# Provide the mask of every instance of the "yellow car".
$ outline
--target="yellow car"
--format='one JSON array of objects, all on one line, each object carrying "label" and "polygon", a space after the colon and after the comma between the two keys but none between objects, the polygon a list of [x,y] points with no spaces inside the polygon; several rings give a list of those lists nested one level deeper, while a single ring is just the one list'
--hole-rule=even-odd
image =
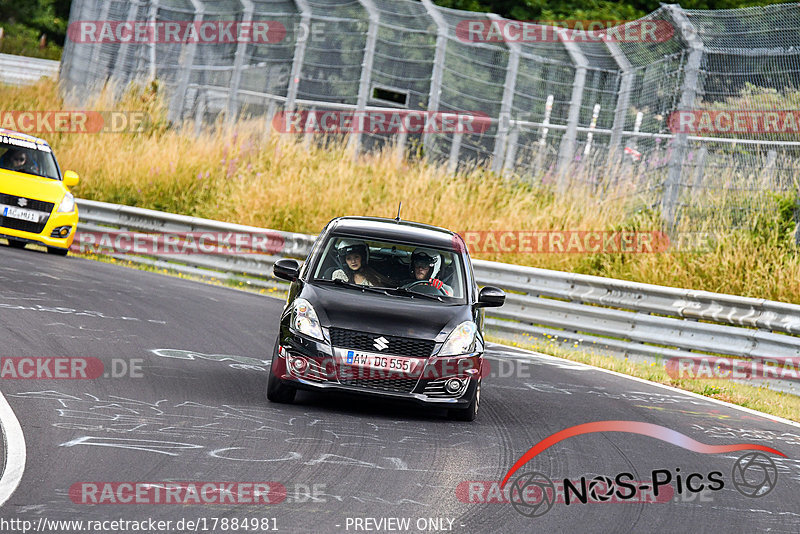
[{"label": "yellow car", "polygon": [[52,150],[44,140],[0,128],[0,238],[6,238],[10,247],[24,248],[27,243],[44,244],[50,253],[66,256],[75,235],[78,218],[77,207],[73,196],[68,189],[78,183],[79,177],[75,172],[67,171],[62,174]]}]

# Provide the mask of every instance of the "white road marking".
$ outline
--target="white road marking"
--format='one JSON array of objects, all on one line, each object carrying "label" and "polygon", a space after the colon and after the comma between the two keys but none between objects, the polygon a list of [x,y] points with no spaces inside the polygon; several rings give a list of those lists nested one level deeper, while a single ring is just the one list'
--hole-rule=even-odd
[{"label": "white road marking", "polygon": [[[800,423],[776,416],[741,406],[716,399],[663,384],[658,383],[606,369],[578,362],[574,362],[553,356],[516,347],[512,349],[521,356],[526,355],[527,358],[540,360],[544,360],[549,363],[562,367],[558,362],[554,362],[554,360],[568,361],[577,368],[592,369],[652,386],[664,389],[687,396],[707,401],[711,403],[717,404],[763,418],[773,422],[786,424],[795,427],[800,428]],[[487,343],[487,348],[500,347],[500,350],[511,348],[501,345]]]},{"label": "white road marking", "polygon": [[26,462],[26,444],[21,426],[11,407],[0,391],[0,425],[3,433],[5,449],[5,468],[0,479],[0,507],[8,500],[17,488],[22,478]]}]

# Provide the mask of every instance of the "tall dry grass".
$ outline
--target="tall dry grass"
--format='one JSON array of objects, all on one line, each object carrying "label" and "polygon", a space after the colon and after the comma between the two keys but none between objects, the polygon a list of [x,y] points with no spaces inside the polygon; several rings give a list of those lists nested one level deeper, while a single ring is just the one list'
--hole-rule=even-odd
[{"label": "tall dry grass", "polygon": [[[243,122],[197,133],[192,127],[181,130],[167,129],[162,102],[154,86],[125,96],[115,104],[108,93],[81,105],[82,109],[145,110],[152,119],[144,134],[47,134],[63,168],[77,171],[82,177],[75,194],[84,198],[131,205],[294,232],[317,233],[330,218],[343,215],[395,216],[398,202],[403,200],[403,218],[461,230],[659,230],[658,214],[650,212],[631,213],[630,207],[615,196],[600,198],[578,187],[558,196],[551,189],[479,170],[451,175],[444,168],[421,161],[398,161],[390,151],[353,158],[344,145],[321,146],[274,133],[268,137],[259,122]],[[781,221],[767,221],[755,231],[740,231],[722,239],[706,252],[637,254],[487,254],[480,258],[652,283],[796,302],[800,302],[800,261]],[[0,88],[0,109],[48,110],[65,109],[53,82],[44,82],[28,88]]]}]

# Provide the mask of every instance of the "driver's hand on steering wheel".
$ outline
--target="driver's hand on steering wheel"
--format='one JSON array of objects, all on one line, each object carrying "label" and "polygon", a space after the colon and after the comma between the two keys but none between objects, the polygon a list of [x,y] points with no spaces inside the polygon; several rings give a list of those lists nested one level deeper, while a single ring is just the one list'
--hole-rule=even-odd
[{"label": "driver's hand on steering wheel", "polygon": [[440,290],[445,294],[451,297],[451,293],[448,289],[443,287],[443,283],[440,279],[434,278],[428,280],[428,284],[432,287]]}]

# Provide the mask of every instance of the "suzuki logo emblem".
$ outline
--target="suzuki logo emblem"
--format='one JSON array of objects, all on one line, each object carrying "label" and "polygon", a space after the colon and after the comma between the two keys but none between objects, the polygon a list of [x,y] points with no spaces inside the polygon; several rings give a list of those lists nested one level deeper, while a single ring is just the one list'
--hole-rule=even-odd
[{"label": "suzuki logo emblem", "polygon": [[19,198],[18,200],[18,204],[20,207],[24,207],[27,205],[28,201],[26,198]]},{"label": "suzuki logo emblem", "polygon": [[380,351],[386,349],[388,346],[388,340],[387,340],[382,336],[380,337],[375,339],[373,344],[376,349]]}]

